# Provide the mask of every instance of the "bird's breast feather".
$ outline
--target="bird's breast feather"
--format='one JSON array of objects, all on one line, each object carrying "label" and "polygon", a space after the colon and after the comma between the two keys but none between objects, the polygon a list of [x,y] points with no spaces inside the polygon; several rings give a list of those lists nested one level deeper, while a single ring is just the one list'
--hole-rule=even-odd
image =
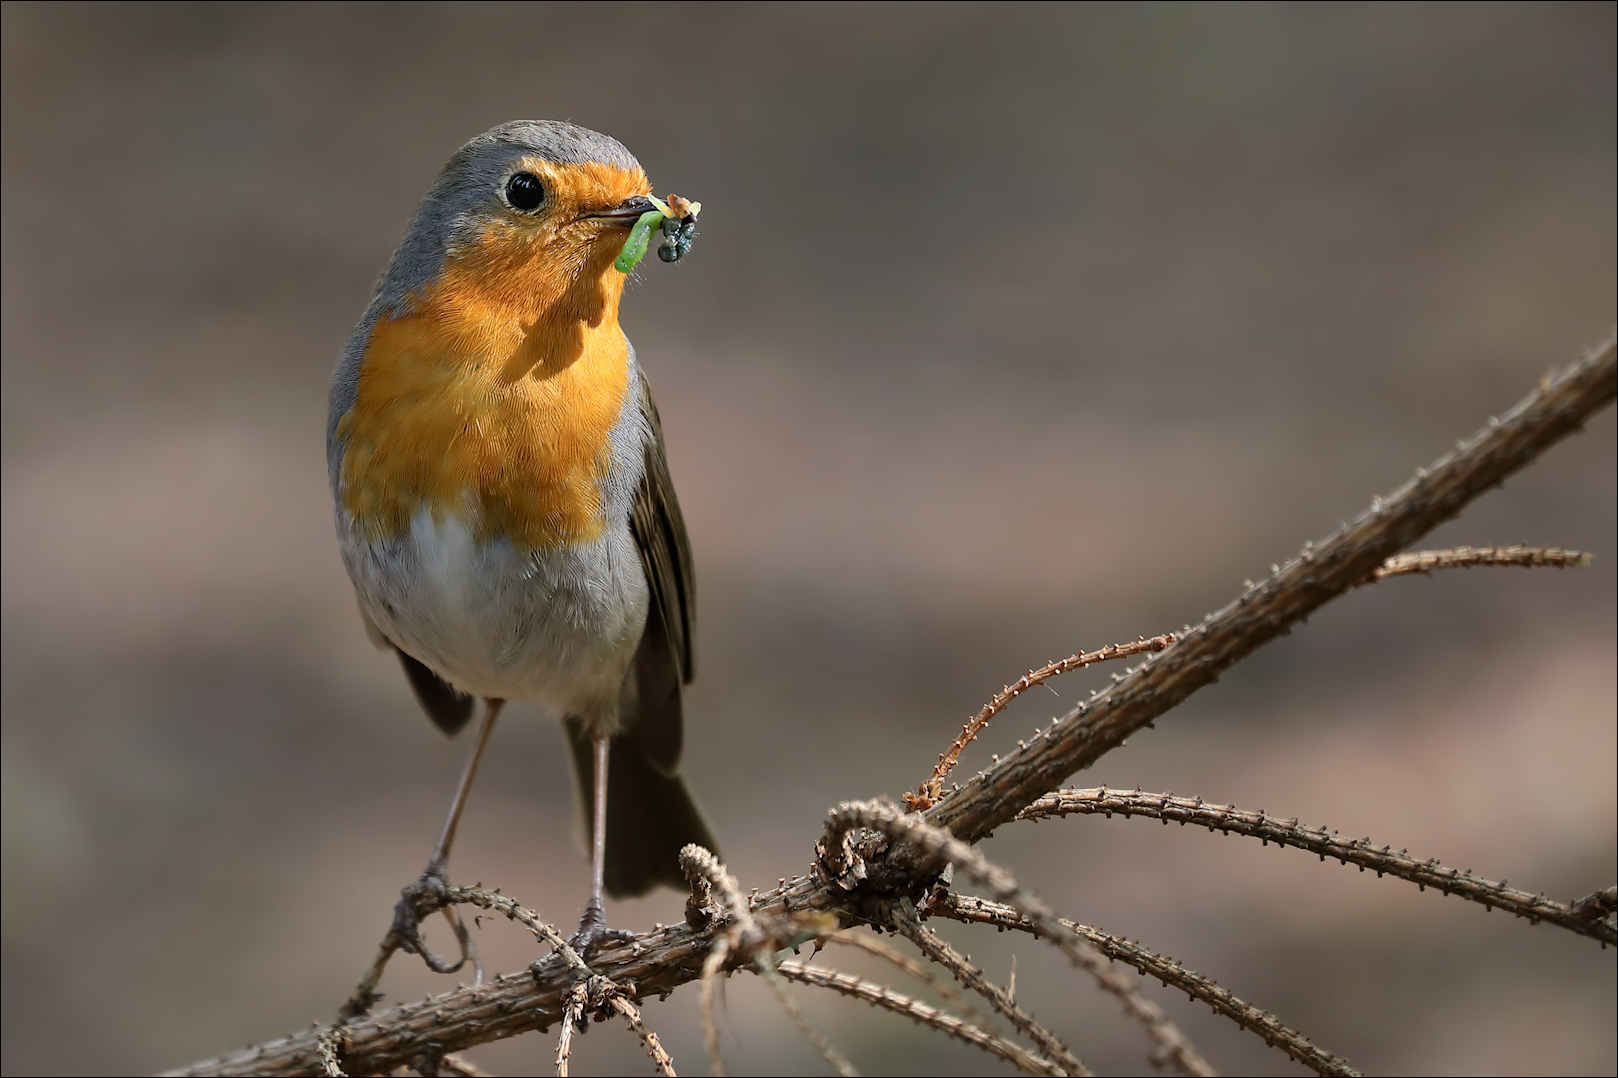
[{"label": "bird's breast feather", "polygon": [[539,362],[514,377],[511,356],[555,352],[533,336],[544,329],[420,305],[397,317],[377,319],[365,347],[352,407],[339,421],[337,433],[343,444],[337,497],[352,523],[375,541],[403,535],[421,508],[467,521],[481,542],[505,537],[518,549],[550,549],[599,539],[605,528],[605,482],[613,459],[612,438],[629,394],[629,351],[615,314],[571,336],[560,362]]}]

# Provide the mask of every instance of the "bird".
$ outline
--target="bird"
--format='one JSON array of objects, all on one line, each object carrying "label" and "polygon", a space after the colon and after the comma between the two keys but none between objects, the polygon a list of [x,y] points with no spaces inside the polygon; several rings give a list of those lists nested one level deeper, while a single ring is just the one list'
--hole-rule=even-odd
[{"label": "bird", "polygon": [[540,120],[507,122],[469,140],[451,156],[414,215],[341,355],[331,386],[326,452],[340,552],[372,643],[396,655],[416,699],[436,727],[451,738],[469,724],[480,696],[486,705],[443,827],[420,881],[405,888],[393,921],[400,945],[447,973],[466,961],[469,942],[451,907],[443,907],[461,943],[461,961],[451,966],[425,948],[413,913],[422,894],[448,887],[448,857],[480,761],[506,701],[532,701],[561,719],[590,838],[592,888],[572,942],[585,950],[625,934],[607,928],[603,900],[684,884],[678,852],[690,842],[718,851],[706,819],[681,776],[684,686],[694,677],[695,583],[690,545],[668,467],[660,418],[647,379],[617,317],[627,275],[614,264],[638,220],[658,207],[644,169],[619,141],[570,122]]}]

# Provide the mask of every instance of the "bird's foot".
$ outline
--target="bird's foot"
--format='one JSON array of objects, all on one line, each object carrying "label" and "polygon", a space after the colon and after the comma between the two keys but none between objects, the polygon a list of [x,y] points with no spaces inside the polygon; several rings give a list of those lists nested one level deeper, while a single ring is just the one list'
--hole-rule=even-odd
[{"label": "bird's foot", "polygon": [[[460,969],[469,958],[473,961],[478,985],[483,983],[483,969],[475,945],[452,905],[448,901],[448,879],[441,863],[431,862],[419,881],[401,889],[401,900],[396,904],[393,921],[383,940],[377,957],[338,1013],[338,1024],[348,1024],[368,1014],[371,1008],[384,997],[376,990],[389,960],[396,950],[420,955],[428,967],[436,972],[451,973]],[[421,934],[421,922],[432,913],[443,911],[454,932],[461,949],[461,959],[452,965],[434,954],[427,946]]]},{"label": "bird's foot", "polygon": [[[400,949],[421,956],[427,967],[440,974],[457,972],[473,954],[470,936],[446,898],[448,887],[447,873],[442,865],[434,863],[428,866],[420,880],[401,889],[401,898],[396,905],[392,931]],[[453,929],[462,953],[453,965],[431,952],[421,934],[421,921],[439,910],[443,910]]]},{"label": "bird's foot", "polygon": [[570,946],[587,962],[591,952],[606,943],[633,941],[637,936],[631,931],[608,928],[600,899],[593,896],[587,905],[576,932],[568,940]]}]

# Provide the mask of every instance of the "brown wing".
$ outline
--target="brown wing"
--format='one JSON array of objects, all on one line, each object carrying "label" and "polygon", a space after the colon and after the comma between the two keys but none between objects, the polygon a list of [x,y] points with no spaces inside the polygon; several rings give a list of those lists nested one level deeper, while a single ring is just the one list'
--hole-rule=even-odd
[{"label": "brown wing", "polygon": [[646,447],[644,474],[632,512],[631,524],[651,594],[646,627],[635,658],[635,714],[625,714],[625,736],[638,744],[640,751],[657,770],[671,778],[676,777],[683,740],[682,685],[693,678],[695,625],[693,564],[683,520],[668,471],[659,417],[644,376],[639,378],[640,405],[653,434]]},{"label": "brown wing", "polygon": [[645,471],[632,512],[631,525],[651,590],[653,612],[660,614],[684,684],[694,678],[694,642],[695,636],[694,571],[688,537],[668,469],[659,415],[648,384],[643,374],[638,377],[640,405],[653,434],[645,450]]}]

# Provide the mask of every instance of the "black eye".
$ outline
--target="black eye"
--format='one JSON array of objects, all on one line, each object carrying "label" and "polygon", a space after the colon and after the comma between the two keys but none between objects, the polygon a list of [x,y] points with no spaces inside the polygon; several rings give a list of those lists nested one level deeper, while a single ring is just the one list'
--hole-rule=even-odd
[{"label": "black eye", "polygon": [[528,172],[519,172],[510,177],[506,185],[506,195],[511,205],[521,211],[531,211],[539,207],[544,199],[545,189],[538,177]]}]

